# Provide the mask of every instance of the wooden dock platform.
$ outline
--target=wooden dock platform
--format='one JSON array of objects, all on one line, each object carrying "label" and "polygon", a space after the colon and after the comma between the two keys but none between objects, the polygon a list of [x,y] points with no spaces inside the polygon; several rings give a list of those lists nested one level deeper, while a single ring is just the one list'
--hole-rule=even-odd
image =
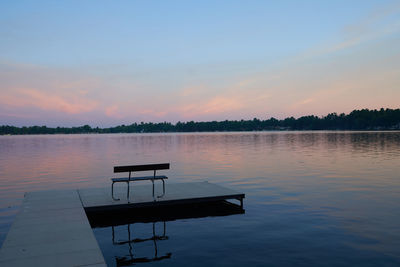
[{"label": "wooden dock platform", "polygon": [[[232,199],[240,201],[240,205],[243,206],[243,199],[245,195],[225,187],[220,186],[212,183],[206,182],[178,183],[167,183],[165,195],[153,198],[152,193],[151,182],[143,182],[142,185],[133,184],[130,188],[130,196],[128,201],[126,194],[127,188],[124,183],[115,188],[115,196],[120,197],[119,201],[113,200],[110,196],[110,188],[99,188],[79,189],[78,191],[82,204],[86,211],[106,210],[131,207],[143,207],[167,205],[190,204],[188,203],[205,202]],[[156,197],[162,195],[162,186],[157,184],[155,193]]]},{"label": "wooden dock platform", "polygon": [[[121,201],[116,201],[111,198],[110,188],[98,188],[71,190],[42,191],[26,193],[21,209],[12,225],[0,251],[0,266],[106,266],[106,264],[85,212],[118,211],[118,209],[149,207],[161,208],[165,206],[172,207],[179,204],[186,205],[232,199],[240,201],[240,206],[243,207],[243,199],[246,195],[218,185],[206,182],[199,182],[195,183],[167,183],[165,196],[153,198],[151,184],[145,185],[132,185],[130,198],[126,200],[126,188],[123,184],[115,188],[115,195],[120,197]],[[162,187],[156,184],[156,195],[161,195]]]}]

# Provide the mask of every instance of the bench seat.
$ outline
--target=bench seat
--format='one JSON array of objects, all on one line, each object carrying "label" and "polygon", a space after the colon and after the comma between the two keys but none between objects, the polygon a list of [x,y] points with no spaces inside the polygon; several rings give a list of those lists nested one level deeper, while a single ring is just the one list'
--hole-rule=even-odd
[{"label": "bench seat", "polygon": [[112,178],[112,182],[129,182],[145,180],[159,180],[168,179],[168,177],[163,175],[161,176],[148,176],[138,177],[134,177],[128,178],[130,177]]}]

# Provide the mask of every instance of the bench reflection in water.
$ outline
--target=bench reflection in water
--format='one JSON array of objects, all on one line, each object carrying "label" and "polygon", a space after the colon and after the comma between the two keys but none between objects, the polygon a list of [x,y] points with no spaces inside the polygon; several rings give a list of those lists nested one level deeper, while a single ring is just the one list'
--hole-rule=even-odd
[{"label": "bench reflection in water", "polygon": [[[111,241],[113,246],[118,248],[118,255],[114,255],[115,263],[118,266],[126,266],[138,263],[150,262],[164,260],[171,258],[172,252],[164,252],[160,254],[159,246],[162,246],[163,251],[168,250],[167,222],[175,220],[221,216],[226,216],[245,213],[244,209],[238,205],[225,201],[215,201],[213,202],[201,203],[186,205],[163,206],[140,208],[136,208],[122,209],[104,212],[93,212],[87,213],[92,228],[107,228],[111,227]],[[147,236],[138,238],[137,230],[139,225],[143,226],[143,223],[149,223],[152,228],[148,233],[140,233]],[[143,248],[152,250],[145,254],[151,256],[146,257],[137,255],[140,245],[140,251],[143,252]],[[120,252],[125,250],[122,257]],[[152,242],[152,246],[149,246],[149,242]],[[145,245],[140,244],[145,243]]]},{"label": "bench reflection in water", "polygon": [[[131,265],[135,263],[140,263],[156,261],[166,259],[171,257],[172,253],[165,253],[165,255],[159,256],[158,255],[157,241],[162,240],[167,240],[169,236],[166,236],[166,222],[162,222],[163,226],[163,235],[156,235],[156,222],[153,222],[152,225],[153,232],[152,233],[152,237],[146,238],[131,238],[131,228],[135,224],[127,224],[127,240],[119,241],[115,241],[115,233],[114,226],[112,226],[112,241],[113,245],[123,245],[127,244],[129,249],[129,257],[115,257],[117,266],[122,266]],[[133,244],[138,243],[145,242],[148,241],[152,241],[154,246],[154,257],[150,258],[146,257],[134,257],[133,248]]]}]

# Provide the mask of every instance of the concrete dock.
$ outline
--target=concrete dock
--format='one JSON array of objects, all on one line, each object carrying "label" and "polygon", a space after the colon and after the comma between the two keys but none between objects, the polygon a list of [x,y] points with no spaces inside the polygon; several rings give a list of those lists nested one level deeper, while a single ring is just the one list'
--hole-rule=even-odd
[{"label": "concrete dock", "polygon": [[[106,266],[105,261],[87,218],[85,211],[98,211],[117,210],[121,208],[151,207],[155,206],[159,208],[165,205],[170,207],[176,205],[233,199],[240,201],[240,205],[243,205],[244,194],[232,190],[224,187],[206,182],[166,184],[166,193],[162,196],[153,198],[151,183],[144,185],[131,184],[130,198],[126,200],[126,183],[115,188],[115,195],[122,200],[116,201],[111,198],[110,187],[73,190],[45,191],[26,193],[21,209],[12,225],[0,251],[0,266]],[[156,184],[156,196],[161,195],[162,187]]]},{"label": "concrete dock", "polygon": [[0,251],[0,266],[106,266],[105,261],[89,223],[76,190],[65,190],[61,191],[44,191],[27,193],[23,201],[21,209],[12,225]]}]

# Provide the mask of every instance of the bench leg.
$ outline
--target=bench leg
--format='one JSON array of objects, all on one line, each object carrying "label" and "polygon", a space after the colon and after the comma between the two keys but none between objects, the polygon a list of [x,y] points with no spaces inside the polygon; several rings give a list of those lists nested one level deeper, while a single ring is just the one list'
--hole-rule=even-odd
[{"label": "bench leg", "polygon": [[167,222],[163,221],[163,237],[166,237],[166,223]]},{"label": "bench leg", "polygon": [[114,181],[112,184],[112,191],[111,189],[112,193],[111,191],[113,200],[119,201],[121,199],[117,198],[119,199],[115,198],[114,197],[113,193]]},{"label": "bench leg", "polygon": [[112,243],[115,244],[115,235],[114,226],[112,226]]},{"label": "bench leg", "polygon": [[154,199],[155,188],[154,184],[154,180],[150,180],[152,181],[152,195]]},{"label": "bench leg", "polygon": [[163,184],[163,194],[159,196],[156,197],[160,198],[163,197],[165,194],[165,184],[164,179],[161,179],[161,180]]},{"label": "bench leg", "polygon": [[129,180],[127,183],[127,199],[129,203],[129,191],[130,193],[129,186]]},{"label": "bench leg", "polygon": [[157,242],[155,241],[157,240],[156,235],[155,226],[156,222],[153,222],[153,240],[155,252],[155,258],[157,258],[158,254]]}]

